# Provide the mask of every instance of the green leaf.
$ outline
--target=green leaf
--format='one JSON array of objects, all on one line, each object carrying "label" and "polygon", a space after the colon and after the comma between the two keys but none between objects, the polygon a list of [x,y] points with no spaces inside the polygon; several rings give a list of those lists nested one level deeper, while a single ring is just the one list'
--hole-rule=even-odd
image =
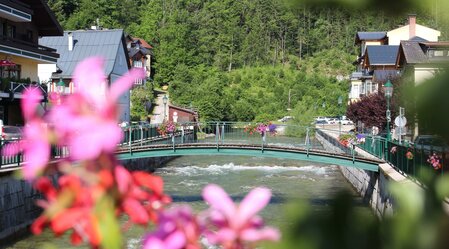
[{"label": "green leaf", "polygon": [[120,225],[119,221],[115,215],[114,200],[109,196],[103,196],[97,203],[95,209],[95,214],[99,222],[100,232],[102,240],[101,247],[107,249],[121,249],[123,244],[123,239],[121,234]]}]

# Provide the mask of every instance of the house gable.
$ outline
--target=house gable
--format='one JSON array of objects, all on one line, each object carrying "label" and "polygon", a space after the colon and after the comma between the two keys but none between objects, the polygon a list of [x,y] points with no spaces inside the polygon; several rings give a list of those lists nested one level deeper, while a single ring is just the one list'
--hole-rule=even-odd
[{"label": "house gable", "polygon": [[419,37],[428,41],[438,41],[438,37],[442,34],[441,33],[440,31],[421,25],[417,24],[416,23],[415,34],[416,35],[410,36],[410,25],[406,25],[396,29],[387,32],[387,34],[389,41],[389,45],[399,45],[401,41],[406,40],[408,40],[414,37]]},{"label": "house gable", "polygon": [[[61,73],[56,74],[51,78],[58,79],[59,77],[71,79],[76,66],[79,62],[89,57],[96,56],[102,57],[105,61],[104,68],[105,75],[109,76],[112,72],[114,67],[119,46],[124,46],[122,42],[123,34],[123,30],[119,29],[115,30],[97,30],[65,31],[63,37],[43,37],[39,40],[39,44],[56,49],[60,56],[57,62],[57,66],[61,69]],[[71,34],[73,42],[72,50],[69,49],[69,38]]]}]

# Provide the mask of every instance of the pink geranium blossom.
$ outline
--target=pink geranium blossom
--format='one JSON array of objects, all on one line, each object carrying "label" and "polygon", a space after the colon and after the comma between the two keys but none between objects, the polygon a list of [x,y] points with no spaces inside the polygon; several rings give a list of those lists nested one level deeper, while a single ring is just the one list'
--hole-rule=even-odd
[{"label": "pink geranium blossom", "polygon": [[158,220],[159,220],[158,229],[155,231],[146,235],[143,244],[143,249],[202,249],[198,242],[200,235],[200,227],[196,217],[189,206],[184,205],[182,206],[174,207],[161,213]]},{"label": "pink geranium blossom", "polygon": [[257,188],[252,190],[243,200],[239,205],[235,205],[233,201],[221,187],[212,184],[205,187],[203,191],[203,197],[211,207],[209,218],[209,225],[217,229],[213,232],[205,232],[209,242],[213,244],[220,244],[226,249],[239,249],[244,248],[245,244],[265,240],[275,241],[280,239],[280,234],[278,230],[270,227],[265,227],[261,218],[256,214],[260,211],[268,204],[271,196],[270,190],[265,188]]},{"label": "pink geranium blossom", "polygon": [[118,98],[129,89],[136,79],[144,77],[143,70],[134,69],[112,84],[111,88],[107,88],[106,77],[103,72],[103,59],[96,57],[92,57],[81,62],[75,70],[73,78],[76,90],[74,94],[68,96],[63,99],[62,104],[55,106],[51,113],[50,118],[51,123],[53,123],[58,134],[62,136],[61,141],[70,147],[70,156],[75,160],[86,160],[95,158],[103,152],[113,152],[123,136],[120,128],[117,124],[118,112]]},{"label": "pink geranium blossom", "polygon": [[15,143],[10,143],[5,146],[2,152],[3,155],[12,156],[17,154],[23,151],[27,163],[23,170],[24,179],[31,180],[45,168],[50,158],[50,138],[47,130],[43,123],[42,119],[36,115],[36,110],[41,100],[42,96],[39,90],[35,88],[31,88],[24,91],[22,100],[21,101],[21,106],[23,115],[26,122],[23,132],[23,140]]}]

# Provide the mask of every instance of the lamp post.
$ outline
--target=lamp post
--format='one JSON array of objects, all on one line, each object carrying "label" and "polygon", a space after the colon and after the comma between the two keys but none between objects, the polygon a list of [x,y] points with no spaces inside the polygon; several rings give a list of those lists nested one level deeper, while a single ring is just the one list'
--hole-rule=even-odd
[{"label": "lamp post", "polygon": [[65,93],[65,84],[62,78],[63,77],[60,77],[59,82],[57,84],[56,88],[56,92],[61,95]]},{"label": "lamp post", "polygon": [[166,110],[168,99],[168,98],[165,94],[162,99],[163,100],[164,108],[164,116],[163,121],[167,120],[166,119]]},{"label": "lamp post", "polygon": [[390,123],[391,119],[390,104],[390,98],[392,97],[393,91],[393,85],[389,79],[384,85],[384,92],[387,102],[386,118],[387,124],[386,130],[387,132],[387,138],[386,136],[387,141],[390,141],[391,137],[390,136]]},{"label": "lamp post", "polygon": [[[339,96],[338,99],[338,105],[339,109],[341,108],[342,103],[343,99],[342,96]],[[339,116],[339,135],[341,135],[341,127],[342,123],[341,125],[342,120],[341,115],[340,115]],[[340,114],[340,111],[341,110],[338,111],[339,113]]]}]

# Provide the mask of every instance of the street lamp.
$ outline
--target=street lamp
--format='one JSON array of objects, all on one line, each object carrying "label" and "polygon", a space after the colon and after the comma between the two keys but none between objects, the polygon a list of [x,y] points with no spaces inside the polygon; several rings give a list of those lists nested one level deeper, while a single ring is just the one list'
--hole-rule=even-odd
[{"label": "street lamp", "polygon": [[387,125],[386,129],[387,133],[387,141],[390,141],[390,123],[391,119],[390,104],[390,98],[392,97],[393,93],[393,85],[389,79],[384,85],[384,92],[387,102],[387,106],[386,115]]},{"label": "street lamp", "polygon": [[[338,99],[338,103],[339,109],[341,108],[342,103],[343,99],[342,96],[339,96]],[[341,121],[342,123],[341,115],[340,115],[339,116],[339,133],[341,136]],[[339,111],[338,109],[339,115],[340,113],[340,110]]]},{"label": "street lamp", "polygon": [[164,108],[164,122],[166,118],[166,108],[168,100],[168,98],[165,94],[162,99],[163,100]]},{"label": "street lamp", "polygon": [[65,93],[65,84],[62,78],[63,77],[60,77],[59,82],[57,84],[56,89],[57,87],[56,92],[61,95]]}]

